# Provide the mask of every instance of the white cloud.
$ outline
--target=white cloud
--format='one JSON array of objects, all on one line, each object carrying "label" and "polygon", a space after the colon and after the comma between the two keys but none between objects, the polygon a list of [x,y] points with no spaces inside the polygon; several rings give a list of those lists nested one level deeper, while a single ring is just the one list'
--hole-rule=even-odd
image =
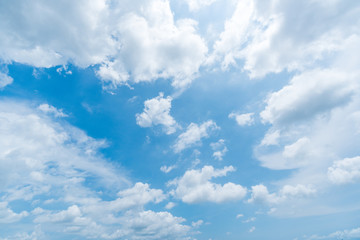
[{"label": "white cloud", "polygon": [[210,145],[213,151],[214,151],[213,156],[216,159],[220,161],[224,159],[223,158],[227,152],[228,150],[226,146],[225,145],[225,141],[224,139],[220,139],[218,142],[212,143]]},{"label": "white cloud", "polygon": [[[243,69],[249,72],[250,77],[262,77],[269,73],[278,73],[284,70],[292,71],[301,70],[325,63],[327,58],[334,56],[328,53],[336,53],[343,48],[343,42],[354,34],[358,35],[359,31],[356,27],[358,14],[360,9],[358,4],[347,4],[340,1],[333,1],[325,5],[321,1],[303,2],[292,4],[282,0],[267,1],[265,5],[262,1],[253,0],[238,1],[232,17],[225,22],[224,29],[214,45],[214,51],[208,62],[220,61],[224,69],[231,65],[235,65],[239,62],[244,61]],[[339,13],[334,9],[342,9]]]},{"label": "white cloud", "polygon": [[16,222],[20,220],[24,217],[28,216],[28,212],[24,211],[23,211],[20,213],[16,213],[8,207],[8,203],[6,202],[0,202],[0,223],[2,223],[4,224]]},{"label": "white cloud", "polygon": [[254,123],[254,119],[253,117],[254,113],[238,114],[234,113],[230,113],[228,117],[231,118],[235,119],[238,125],[241,126],[249,126],[253,124]]},{"label": "white cloud", "polygon": [[360,179],[360,157],[358,156],[356,157],[350,158],[346,158],[342,160],[338,161],[335,161],[332,166],[328,168],[328,176],[331,181],[337,184],[339,184],[350,183]]},{"label": "white cloud", "polygon": [[167,209],[171,209],[177,205],[173,202],[168,202],[165,207]]},{"label": "white cloud", "polygon": [[242,199],[246,194],[247,190],[240,185],[229,182],[222,185],[211,182],[210,180],[217,177],[226,176],[228,172],[235,171],[235,169],[231,166],[225,167],[222,169],[215,169],[211,166],[205,166],[200,170],[187,170],[181,178],[173,180],[168,184],[172,185],[176,185],[176,189],[172,192],[174,196],[180,198],[183,202],[188,203],[195,203],[208,201],[211,202],[219,203],[227,201],[232,201]]},{"label": "white cloud", "polygon": [[[106,161],[99,152],[99,148],[106,146],[106,141],[93,139],[80,130],[62,121],[58,123],[56,117],[46,115],[37,108],[27,103],[11,101],[0,101],[0,170],[0,191],[1,195],[0,212],[2,224],[9,224],[13,222],[25,223],[30,227],[40,226],[43,231],[41,237],[49,240],[53,235],[60,236],[66,232],[66,237],[81,238],[112,239],[116,238],[139,239],[185,239],[191,232],[191,226],[181,224],[186,220],[174,216],[167,212],[155,212],[144,209],[146,204],[151,203],[157,204],[164,200],[166,196],[161,189],[152,189],[148,184],[139,182],[128,188],[129,182],[120,169]],[[22,234],[16,229],[7,232],[8,238],[21,239],[32,239],[40,236],[39,232],[26,232]],[[14,201],[24,201],[23,205],[15,211],[10,208]],[[142,226],[141,231],[137,226]]]},{"label": "white cloud", "polygon": [[194,228],[198,228],[199,227],[204,223],[203,220],[199,220],[195,222],[191,222],[193,223],[191,224]]},{"label": "white cloud", "polygon": [[360,228],[352,228],[354,229],[347,230],[337,231],[325,236],[323,235],[321,236],[317,235],[313,235],[307,238],[306,237],[304,238],[308,240],[325,239],[331,240],[334,239],[356,239],[360,238]]},{"label": "white cloud", "polygon": [[311,186],[306,186],[299,184],[295,186],[287,185],[283,186],[279,191],[278,193],[269,193],[267,187],[261,184],[259,185],[252,186],[251,191],[251,198],[247,200],[250,203],[263,203],[271,205],[278,204],[279,204],[286,201],[301,198],[305,198],[313,195],[318,191]]},{"label": "white cloud", "polygon": [[256,217],[252,217],[246,220],[242,221],[244,223],[248,223],[256,221]]},{"label": "white cloud", "polygon": [[271,131],[268,131],[262,140],[260,144],[260,146],[264,146],[277,145],[280,136],[280,132],[277,130],[273,131],[269,130]]},{"label": "white cloud", "polygon": [[[172,85],[178,88],[182,88],[188,85],[197,74],[199,68],[205,59],[207,48],[203,39],[195,33],[197,23],[189,19],[181,19],[175,22],[168,0],[153,0],[151,1],[142,1],[138,9],[134,9],[129,13],[125,13],[117,22],[117,29],[114,34],[116,38],[120,39],[119,44],[121,46],[115,55],[115,60],[107,61],[102,65],[98,73],[105,83],[109,82],[113,87],[128,80],[130,72],[134,82],[151,81],[160,78],[173,78]],[[118,4],[119,9],[123,8],[123,4]]]},{"label": "white cloud", "polygon": [[0,30],[3,34],[0,38],[1,47],[0,58],[5,62],[13,61],[37,67],[53,67],[70,63],[80,67],[99,65],[98,75],[102,80],[106,88],[112,88],[130,81],[135,82],[156,80],[158,78],[170,78],[174,87],[181,88],[186,86],[195,78],[207,52],[207,47],[204,40],[196,33],[197,23],[189,19],[180,19],[175,22],[168,0],[139,1],[135,2],[126,0],[116,1],[97,0],[89,2],[82,0],[75,3],[68,0],[56,3],[43,0],[36,0],[31,4],[20,1],[9,3],[5,2],[1,3],[0,18]]},{"label": "white cloud", "polygon": [[166,165],[162,166],[161,166],[160,170],[165,173],[169,173],[171,171],[176,168],[176,165],[168,166],[164,166]]},{"label": "white cloud", "polygon": [[175,152],[178,153],[198,143],[200,143],[202,138],[206,138],[209,137],[209,133],[219,128],[216,124],[216,123],[211,120],[210,120],[201,124],[200,126],[194,123],[191,123],[187,128],[185,132],[179,135],[177,139],[175,144],[173,146]]},{"label": "white cloud", "polygon": [[254,226],[250,228],[249,231],[251,233],[255,231],[256,229],[256,227]]},{"label": "white cloud", "polygon": [[38,109],[45,113],[50,114],[52,114],[56,117],[67,117],[68,115],[64,113],[62,109],[58,109],[54,107],[47,104],[43,104],[39,105]]},{"label": "white cloud", "polygon": [[216,1],[217,0],[184,0],[188,5],[190,11],[196,11],[203,7],[210,5]]},{"label": "white cloud", "polygon": [[236,219],[241,218],[245,216],[242,214],[239,214],[235,217],[238,218]]},{"label": "white cloud", "polygon": [[157,97],[144,101],[144,111],[140,114],[136,114],[136,120],[138,125],[142,127],[149,127],[157,125],[162,125],[167,134],[171,134],[175,132],[178,126],[174,118],[170,115],[171,105],[172,98],[169,96],[165,98],[162,92]]},{"label": "white cloud", "polygon": [[0,89],[2,89],[8,85],[12,84],[13,80],[12,76],[11,78],[7,73],[0,72]]},{"label": "white cloud", "polygon": [[350,102],[355,92],[358,88],[356,81],[357,77],[352,74],[336,70],[320,70],[315,70],[303,73],[292,78],[289,84],[284,87],[280,90],[271,94],[266,101],[267,106],[260,114],[264,122],[268,122],[272,124],[285,124],[308,119],[317,115],[317,114],[326,112]]}]

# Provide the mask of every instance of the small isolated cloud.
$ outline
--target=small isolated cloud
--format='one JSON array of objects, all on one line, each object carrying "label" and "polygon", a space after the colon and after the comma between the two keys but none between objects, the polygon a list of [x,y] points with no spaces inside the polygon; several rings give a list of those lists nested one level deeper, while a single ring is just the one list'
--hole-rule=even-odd
[{"label": "small isolated cloud", "polygon": [[338,161],[335,161],[332,166],[328,168],[328,177],[333,183],[337,184],[341,184],[350,183],[360,179],[360,156],[355,157],[351,158],[346,158],[342,160]]},{"label": "small isolated cloud", "polygon": [[220,139],[218,142],[212,143],[210,145],[214,152],[213,155],[214,158],[220,161],[224,159],[223,158],[228,150],[226,146],[225,145],[225,141],[224,139]]},{"label": "small isolated cloud", "polygon": [[165,207],[165,208],[169,210],[170,209],[171,209],[177,205],[173,202],[168,202]]},{"label": "small isolated cloud", "polygon": [[209,137],[210,132],[211,132],[219,128],[214,121],[210,120],[209,120],[200,125],[200,126],[194,123],[192,123],[188,126],[186,131],[178,136],[176,142],[173,146],[175,153],[179,153],[185,149],[190,147],[198,143],[200,143],[202,138],[206,138]]},{"label": "small isolated cloud", "polygon": [[238,219],[244,217],[244,215],[243,214],[239,214],[235,217]]},{"label": "small isolated cloud", "polygon": [[139,126],[144,127],[150,127],[158,125],[162,125],[166,133],[167,134],[171,134],[175,132],[178,126],[174,118],[170,114],[172,97],[169,96],[165,98],[163,93],[160,93],[157,97],[144,101],[144,111],[140,114],[136,114],[136,121]]},{"label": "small isolated cloud", "polygon": [[225,167],[222,169],[215,169],[211,166],[205,166],[199,170],[190,170],[186,171],[184,175],[180,179],[176,179],[170,182],[169,185],[175,185],[176,189],[172,191],[173,195],[179,198],[186,203],[211,202],[219,203],[227,201],[236,200],[242,199],[247,193],[247,189],[240,185],[229,182],[223,185],[214,183],[209,180],[218,177],[226,176],[228,172],[236,171],[232,166]]},{"label": "small isolated cloud", "polygon": [[192,224],[192,227],[197,228],[199,227],[204,223],[203,220],[199,220],[195,222],[192,222],[191,226]]},{"label": "small isolated cloud", "polygon": [[246,223],[254,222],[256,219],[256,217],[252,217],[250,218],[241,222]]},{"label": "small isolated cloud", "polygon": [[250,203],[263,203],[271,205],[276,204],[278,204],[287,200],[308,197],[315,194],[317,190],[310,186],[306,186],[299,184],[295,186],[290,185],[286,185],[281,188],[278,193],[269,193],[267,187],[261,184],[254,186],[251,187],[251,198],[247,200]]},{"label": "small isolated cloud", "polygon": [[228,117],[236,120],[236,121],[239,126],[249,126],[253,124],[254,122],[254,116],[253,118],[254,113],[236,114],[238,113],[230,113]]},{"label": "small isolated cloud", "polygon": [[38,109],[43,112],[47,114],[50,114],[56,117],[68,117],[68,115],[64,113],[62,109],[58,109],[53,106],[46,104],[43,104],[39,105]]},{"label": "small isolated cloud", "polygon": [[171,171],[176,168],[176,165],[168,166],[164,166],[166,165],[162,166],[161,166],[160,170],[165,173],[169,173]]},{"label": "small isolated cloud", "polygon": [[254,226],[250,228],[249,231],[250,233],[254,232],[256,228],[254,227],[256,226]]}]

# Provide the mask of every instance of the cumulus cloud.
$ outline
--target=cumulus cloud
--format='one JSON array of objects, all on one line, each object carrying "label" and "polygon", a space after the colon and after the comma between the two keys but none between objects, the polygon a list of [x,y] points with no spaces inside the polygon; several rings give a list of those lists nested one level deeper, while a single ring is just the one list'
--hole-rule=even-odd
[{"label": "cumulus cloud", "polygon": [[[360,9],[358,4],[349,4],[338,1],[333,1],[325,5],[320,1],[304,2],[292,4],[282,0],[278,1],[269,1],[265,4],[259,0],[238,1],[232,17],[225,22],[224,29],[214,45],[214,51],[208,62],[216,60],[221,62],[223,69],[231,65],[236,65],[240,59],[244,61],[243,69],[249,72],[250,77],[262,77],[271,72],[278,73],[284,70],[302,70],[324,62],[329,52],[334,53],[341,51],[343,42],[348,39],[354,34],[359,34],[359,30],[353,28],[357,23],[357,15]],[[341,8],[341,13],[333,10]]]},{"label": "cumulus cloud", "polygon": [[201,139],[209,137],[209,134],[213,131],[219,128],[214,121],[210,120],[208,120],[200,125],[200,126],[194,123],[191,123],[187,128],[185,132],[179,135],[177,139],[175,144],[173,146],[175,152],[178,153],[198,143],[201,143]]},{"label": "cumulus cloud", "polygon": [[181,178],[173,180],[168,184],[176,186],[176,189],[171,192],[175,197],[180,198],[183,202],[188,203],[195,203],[208,201],[211,202],[219,203],[227,201],[232,201],[242,199],[246,194],[247,190],[243,186],[229,182],[222,185],[211,182],[210,180],[214,178],[219,177],[226,176],[228,172],[235,171],[235,169],[231,166],[225,167],[222,169],[215,169],[211,166],[205,166],[199,170],[188,170]]},{"label": "cumulus cloud", "polygon": [[[119,168],[107,162],[99,152],[99,149],[106,146],[106,141],[90,138],[84,132],[57,118],[53,115],[48,115],[28,103],[12,101],[0,101],[0,108],[0,170],[0,191],[1,195],[0,210],[1,220],[3,227],[10,223],[26,221],[29,227],[41,226],[43,239],[50,239],[53,235],[60,236],[66,232],[66,236],[87,238],[108,239],[124,238],[131,239],[182,239],[190,234],[191,227],[182,223],[186,220],[174,216],[167,212],[156,212],[149,210],[145,210],[145,205],[149,203],[157,204],[163,201],[166,197],[162,190],[151,188],[148,184],[139,182],[130,187],[130,183]],[[40,237],[39,232],[27,232],[23,233],[7,231],[8,238],[21,239]],[[11,207],[14,201],[23,201],[23,205],[15,211]],[[142,226],[141,230],[137,226]]]},{"label": "cumulus cloud", "polygon": [[249,126],[253,124],[254,123],[254,119],[253,117],[254,113],[238,114],[234,113],[230,113],[228,117],[231,118],[235,119],[238,125],[241,126]]},{"label": "cumulus cloud", "polygon": [[106,88],[114,88],[129,81],[135,82],[156,80],[158,78],[165,78],[172,79],[173,87],[182,88],[186,86],[195,78],[207,52],[207,47],[204,40],[196,33],[196,22],[189,19],[180,19],[175,22],[168,0],[157,0],[132,2],[127,0],[115,1],[96,0],[91,2],[85,1],[72,2],[68,0],[56,3],[42,0],[37,0],[31,4],[21,1],[9,2],[2,2],[0,6],[0,30],[3,34],[0,38],[1,49],[0,58],[5,62],[13,61],[37,67],[53,67],[70,63],[80,67],[99,66],[97,73]]},{"label": "cumulus cloud", "polygon": [[227,152],[228,150],[226,146],[225,145],[225,141],[224,139],[220,139],[218,142],[212,143],[210,145],[213,151],[214,151],[213,156],[216,159],[220,161],[224,159],[223,158]]},{"label": "cumulus cloud", "polygon": [[163,93],[160,93],[157,97],[144,101],[144,110],[141,114],[137,114],[136,117],[137,124],[142,127],[149,127],[159,125],[163,125],[164,129],[167,134],[171,134],[175,132],[178,126],[174,118],[170,115],[171,105],[172,98],[169,96],[165,98]]},{"label": "cumulus cloud", "polygon": [[328,176],[329,178],[333,183],[340,184],[350,183],[360,179],[360,157],[358,156],[356,157],[350,158],[346,158],[342,160],[338,161],[335,161],[332,166],[328,168]]},{"label": "cumulus cloud", "polygon": [[268,122],[272,124],[285,124],[308,119],[317,115],[317,114],[326,112],[350,102],[358,86],[358,84],[354,81],[358,76],[332,69],[330,70],[317,70],[306,72],[296,76],[291,79],[290,83],[277,92],[271,93],[266,102],[266,107],[260,114],[264,122]]}]

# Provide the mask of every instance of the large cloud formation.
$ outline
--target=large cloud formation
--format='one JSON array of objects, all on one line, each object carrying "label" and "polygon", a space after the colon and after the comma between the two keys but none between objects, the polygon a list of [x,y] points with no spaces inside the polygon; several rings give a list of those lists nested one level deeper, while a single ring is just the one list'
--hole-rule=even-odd
[{"label": "large cloud formation", "polygon": [[[20,239],[26,239],[30,237],[38,239],[62,239],[66,236],[71,238],[75,237],[105,239],[116,239],[120,238],[135,239],[180,239],[190,233],[191,227],[183,224],[185,219],[173,216],[170,212],[157,212],[145,209],[145,205],[151,202],[155,204],[162,202],[166,197],[162,190],[150,188],[149,184],[141,183],[131,184],[119,168],[109,163],[100,153],[99,149],[106,146],[106,141],[93,139],[80,130],[53,116],[56,108],[47,105],[53,112],[45,111],[28,103],[6,100],[1,100],[0,105],[0,193],[1,237]],[[22,225],[27,225],[23,232],[6,227],[15,222]],[[14,209],[14,203],[20,203],[22,207]]]},{"label": "large cloud formation", "polygon": [[52,2],[41,0],[29,2],[19,0],[10,2],[0,1],[0,43],[2,47],[0,51],[0,59],[7,64],[12,61],[38,67],[49,67],[71,63],[80,67],[99,66],[97,74],[103,81],[105,87],[112,88],[130,82],[152,81],[161,78],[172,79],[172,86],[182,88],[188,85],[196,75],[207,53],[207,47],[204,41],[196,32],[196,22],[189,19],[180,19],[175,21],[168,0],[139,1],[135,3],[127,0],[117,1],[96,0],[92,1],[70,1]]}]

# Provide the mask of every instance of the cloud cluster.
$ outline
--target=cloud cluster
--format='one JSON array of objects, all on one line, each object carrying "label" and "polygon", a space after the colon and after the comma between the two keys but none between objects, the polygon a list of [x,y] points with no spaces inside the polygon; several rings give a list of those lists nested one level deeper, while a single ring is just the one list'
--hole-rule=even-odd
[{"label": "cloud cluster", "polygon": [[0,30],[3,34],[0,38],[0,59],[5,62],[16,62],[46,68],[70,63],[80,67],[99,66],[97,73],[107,88],[114,88],[129,81],[133,82],[150,81],[160,78],[172,79],[173,86],[179,88],[187,86],[197,74],[207,52],[207,47],[203,39],[196,32],[196,22],[189,19],[180,19],[175,21],[168,0],[137,1],[136,3],[126,0],[116,1],[96,0],[91,2],[85,1],[79,1],[75,3],[67,0],[55,3],[42,0],[36,0],[30,4],[22,1],[4,2],[0,3]]},{"label": "cloud cluster", "polygon": [[[145,205],[149,203],[157,204],[163,201],[167,196],[159,189],[152,189],[148,184],[139,182],[133,185],[129,182],[120,169],[106,161],[103,156],[99,153],[99,149],[106,146],[106,141],[93,139],[80,130],[68,124],[61,119],[44,114],[42,110],[28,103],[5,100],[1,100],[0,105],[0,170],[0,190],[1,196],[0,203],[1,227],[3,234],[8,234],[9,238],[26,239],[35,236],[39,239],[47,239],[64,234],[68,236],[86,238],[115,239],[119,238],[136,239],[183,239],[190,233],[191,227],[184,224],[185,219],[174,216],[168,212],[157,212],[145,209]],[[22,223],[23,221],[28,224],[30,232],[12,232],[5,229],[7,225],[15,222]],[[12,207],[14,202],[22,202],[21,207],[15,211]],[[44,110],[56,109],[45,105]],[[36,230],[36,226],[41,226],[42,231]]]},{"label": "cloud cluster", "polygon": [[217,142],[211,143],[210,145],[213,151],[213,157],[218,160],[221,161],[227,152],[228,150],[225,144],[225,140],[223,139],[221,139]]}]

